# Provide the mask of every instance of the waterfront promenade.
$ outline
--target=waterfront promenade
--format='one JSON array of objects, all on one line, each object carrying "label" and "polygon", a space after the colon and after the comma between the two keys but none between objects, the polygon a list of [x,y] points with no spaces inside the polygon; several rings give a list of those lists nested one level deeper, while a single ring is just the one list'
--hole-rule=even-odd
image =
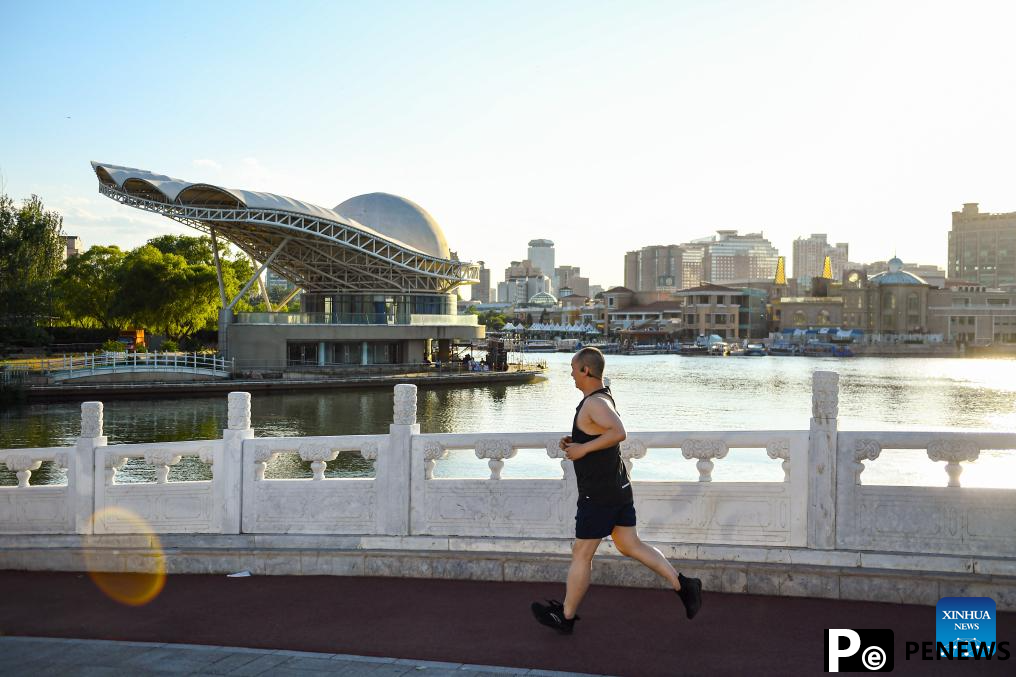
[{"label": "waterfront promenade", "polygon": [[[935,641],[934,607],[706,592],[706,606],[694,621],[686,620],[676,596],[667,590],[593,586],[583,605],[574,636],[561,636],[535,622],[528,609],[530,601],[562,595],[563,584],[303,576],[228,578],[224,576],[170,576],[161,595],[145,607],[125,607],[104,597],[83,573],[0,572],[0,629],[5,634],[318,652],[325,656],[306,656],[283,653],[214,656],[193,647],[78,645],[11,650],[12,643],[0,637],[0,674],[76,674],[70,667],[95,667],[77,674],[139,674],[144,670],[200,674],[326,675],[331,674],[389,676],[408,674],[441,675],[496,674],[489,665],[537,675],[543,670],[648,677],[684,675],[806,675],[823,672],[823,628],[891,628],[895,634],[895,672],[905,674],[1011,674],[1013,661],[927,661],[905,658],[905,642]],[[1016,639],[1016,613],[1000,613],[997,619],[997,639],[1004,642]],[[392,660],[384,663],[350,662],[349,654]]]}]

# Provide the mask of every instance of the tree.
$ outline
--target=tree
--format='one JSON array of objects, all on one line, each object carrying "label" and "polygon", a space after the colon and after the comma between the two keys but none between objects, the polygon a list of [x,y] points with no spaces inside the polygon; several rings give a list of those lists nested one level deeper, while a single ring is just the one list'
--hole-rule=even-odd
[{"label": "tree", "polygon": [[62,264],[64,247],[61,215],[52,211],[46,211],[40,198],[34,195],[17,208],[12,199],[5,194],[0,194],[0,319],[5,326],[18,326],[35,325],[39,318],[51,315],[53,281]]},{"label": "tree", "polygon": [[205,264],[190,265],[183,256],[176,254],[165,254],[153,245],[146,245],[130,252],[125,258],[118,277],[124,313],[135,324],[155,331],[175,340],[182,340],[212,322],[217,316],[220,307],[217,277],[213,266]]},{"label": "tree", "polygon": [[65,319],[74,324],[120,330],[126,328],[129,319],[124,315],[124,305],[121,297],[120,276],[125,254],[116,246],[93,246],[86,252],[68,260],[66,266],[57,279],[57,298],[61,313]]}]

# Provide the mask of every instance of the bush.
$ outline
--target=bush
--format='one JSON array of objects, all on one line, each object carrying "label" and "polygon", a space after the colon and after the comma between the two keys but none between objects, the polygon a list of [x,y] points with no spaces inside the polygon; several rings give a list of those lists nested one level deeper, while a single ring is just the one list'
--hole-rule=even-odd
[{"label": "bush", "polygon": [[137,346],[136,344],[134,351],[138,353],[146,353],[148,352],[147,348],[145,344],[138,344]]},{"label": "bush", "polygon": [[161,343],[161,350],[165,352],[175,352],[179,351],[179,347],[176,341],[171,339],[167,339]]},{"label": "bush", "polygon": [[126,347],[124,344],[114,340],[107,340],[101,345],[101,350],[107,352],[117,352],[117,353],[126,351]]}]

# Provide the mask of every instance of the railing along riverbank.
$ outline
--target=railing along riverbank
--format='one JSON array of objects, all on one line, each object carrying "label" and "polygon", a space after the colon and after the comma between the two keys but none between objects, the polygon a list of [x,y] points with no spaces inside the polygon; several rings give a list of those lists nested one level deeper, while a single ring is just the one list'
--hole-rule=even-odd
[{"label": "railing along riverbank", "polygon": [[[397,385],[393,421],[387,434],[302,437],[254,437],[248,392],[228,395],[228,425],[220,440],[107,445],[100,401],[82,404],[80,437],[74,447],[0,450],[0,461],[18,475],[18,487],[0,487],[0,535],[0,568],[79,568],[100,561],[113,570],[146,570],[157,555],[171,571],[226,571],[234,566],[262,573],[332,573],[563,581],[577,500],[573,467],[557,446],[565,431],[423,434],[416,422],[416,386]],[[812,415],[809,430],[631,432],[621,446],[622,459],[631,468],[649,455],[677,449],[683,462],[695,463],[699,481],[634,481],[640,535],[692,569],[699,567],[710,587],[730,591],[934,603],[942,593],[961,589],[994,597],[1001,608],[1016,609],[1016,490],[962,488],[962,468],[985,450],[1016,450],[1015,433],[838,431],[838,374],[818,371],[813,376]],[[924,449],[929,463],[943,463],[942,487],[870,486],[863,483],[865,465],[903,449]],[[783,468],[782,482],[712,482],[712,471],[732,449],[749,449]],[[455,450],[469,450],[490,469],[488,479],[447,479],[435,475],[436,466]],[[560,461],[560,473],[550,478],[510,479],[502,475],[520,454],[541,454]],[[312,466],[311,479],[266,479],[266,465],[279,454],[294,454]],[[372,478],[325,478],[326,464],[346,452],[374,465]],[[596,580],[621,584],[654,584],[652,576],[609,559]],[[211,481],[170,481],[171,468],[187,455],[211,466]],[[154,483],[119,483],[116,474],[128,458],[142,458],[156,471]],[[32,486],[31,475],[46,460],[67,470],[64,485]],[[140,541],[125,541],[115,534],[137,534]],[[153,556],[160,540],[167,551]]]}]

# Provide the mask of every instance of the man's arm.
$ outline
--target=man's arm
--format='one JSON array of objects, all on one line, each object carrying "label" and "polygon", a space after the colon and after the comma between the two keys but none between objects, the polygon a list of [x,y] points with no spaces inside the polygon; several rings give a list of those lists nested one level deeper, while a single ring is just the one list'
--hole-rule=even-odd
[{"label": "man's arm", "polygon": [[596,397],[589,399],[583,409],[583,413],[587,414],[592,423],[601,431],[596,439],[582,444],[568,444],[565,449],[567,458],[573,461],[580,459],[589,453],[609,448],[626,439],[626,432],[622,422],[614,409],[604,398]]}]

